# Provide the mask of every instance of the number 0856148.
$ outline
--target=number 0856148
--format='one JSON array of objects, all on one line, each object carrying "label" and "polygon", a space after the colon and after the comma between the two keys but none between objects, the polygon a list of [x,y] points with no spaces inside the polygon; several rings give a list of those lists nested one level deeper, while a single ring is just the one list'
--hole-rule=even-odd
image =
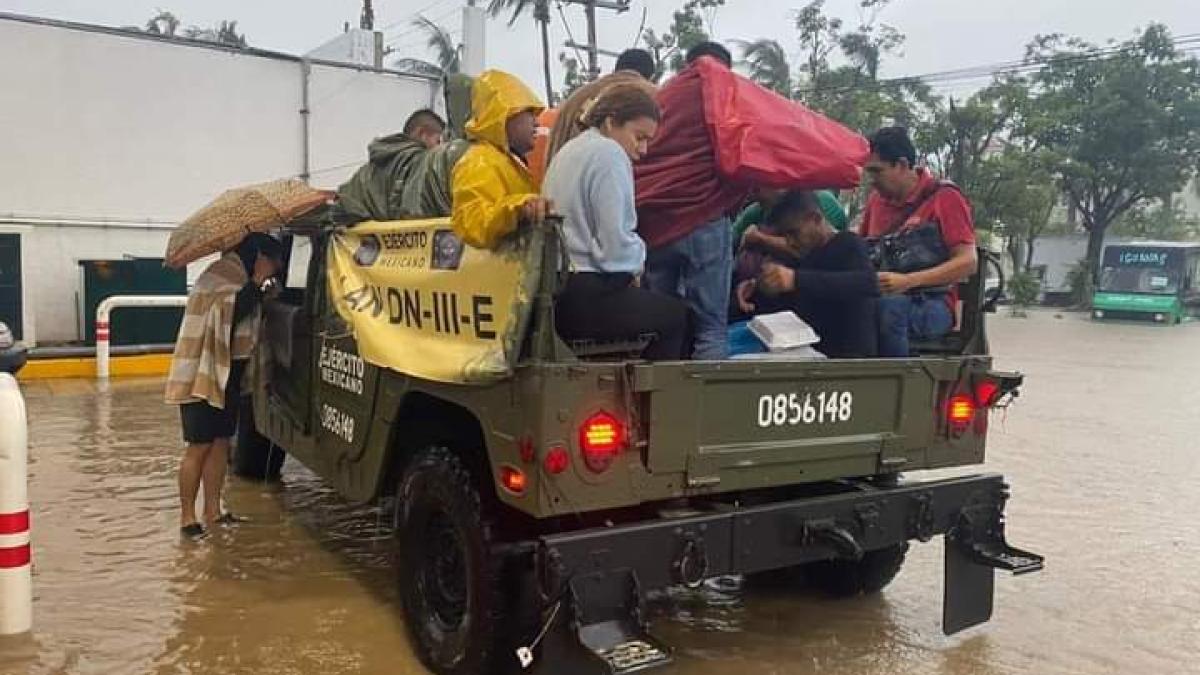
[{"label": "number 0856148", "polygon": [[758,399],[757,420],[759,426],[765,428],[770,427],[841,423],[849,422],[853,415],[853,396],[851,392],[830,391],[765,395]]}]

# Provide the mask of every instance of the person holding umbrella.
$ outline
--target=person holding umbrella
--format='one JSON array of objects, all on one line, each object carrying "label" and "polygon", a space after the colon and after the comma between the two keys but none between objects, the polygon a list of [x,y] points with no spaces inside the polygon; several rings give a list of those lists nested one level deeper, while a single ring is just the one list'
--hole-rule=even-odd
[{"label": "person holding umbrella", "polygon": [[[237,523],[241,519],[222,509],[221,497],[231,439],[235,431],[242,376],[257,345],[263,295],[277,288],[276,276],[282,269],[283,249],[279,241],[267,234],[253,231],[201,273],[191,290],[175,347],[166,387],[165,402],[180,406],[183,440],[188,444],[179,465],[180,519],[181,535],[195,541],[206,537],[208,526]],[[202,484],[204,496],[203,523],[196,515],[196,500]]]}]

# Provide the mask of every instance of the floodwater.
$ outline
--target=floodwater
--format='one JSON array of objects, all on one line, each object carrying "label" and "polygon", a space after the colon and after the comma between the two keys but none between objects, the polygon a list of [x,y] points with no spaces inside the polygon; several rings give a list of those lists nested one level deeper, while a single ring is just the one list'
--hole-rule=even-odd
[{"label": "floodwater", "polygon": [[[941,635],[941,543],[915,546],[900,577],[879,597],[834,602],[802,592],[769,593],[712,585],[697,592],[673,591],[654,603],[654,631],[677,649],[676,663],[665,674],[900,674],[993,675],[1035,673],[1196,673],[1200,631],[1200,401],[1200,322],[1176,328],[1091,323],[1081,316],[1037,312],[1027,319],[999,317],[990,324],[999,367],[1025,371],[1028,381],[1016,406],[994,418],[988,469],[1005,473],[1014,489],[1008,519],[1012,543],[1048,556],[1045,572],[1020,578],[998,577],[996,614],[991,622],[951,638]],[[0,673],[68,674],[115,673],[420,673],[399,614],[388,561],[389,545],[381,514],[370,508],[350,508],[305,469],[289,461],[282,486],[266,487],[233,481],[228,496],[231,507],[253,521],[218,533],[200,546],[182,544],[176,535],[177,412],[160,403],[161,382],[130,380],[99,394],[89,381],[38,383],[25,387],[30,411],[36,630],[29,638],[0,640]]]}]

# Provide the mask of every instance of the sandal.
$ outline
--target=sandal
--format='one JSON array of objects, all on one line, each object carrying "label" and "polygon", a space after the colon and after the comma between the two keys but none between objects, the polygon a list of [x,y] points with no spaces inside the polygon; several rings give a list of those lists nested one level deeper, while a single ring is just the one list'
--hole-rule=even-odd
[{"label": "sandal", "polygon": [[181,536],[191,541],[196,542],[203,540],[208,536],[208,532],[200,523],[196,522],[181,527],[180,532]]}]

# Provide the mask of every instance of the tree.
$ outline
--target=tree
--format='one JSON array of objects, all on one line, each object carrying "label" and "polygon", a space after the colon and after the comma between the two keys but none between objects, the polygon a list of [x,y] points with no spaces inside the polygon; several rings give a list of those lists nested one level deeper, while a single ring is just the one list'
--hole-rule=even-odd
[{"label": "tree", "polygon": [[1089,233],[1087,260],[1092,276],[1097,271],[1105,235],[1112,224],[1125,214],[1160,195],[1178,193],[1195,174],[1200,162],[1200,62],[1178,51],[1166,27],[1154,23],[1133,39],[1104,50],[1077,39],[1065,40],[1060,36],[1041,36],[1029,46],[1028,57],[1045,61],[1046,67],[1033,77],[1034,93],[1022,133],[1058,157],[1059,184]]},{"label": "tree", "polygon": [[568,56],[564,53],[560,53],[558,58],[560,63],[564,70],[563,90],[561,91],[559,96],[561,100],[565,100],[569,97],[577,90],[587,83],[587,79],[583,72],[580,62],[577,58]]},{"label": "tree", "polygon": [[514,24],[525,11],[531,11],[534,19],[539,24],[541,36],[543,63],[543,73],[548,105],[554,105],[553,88],[551,78],[551,54],[549,42],[548,26],[551,18],[548,0],[490,0],[487,11],[494,16],[501,14],[511,9],[512,14],[509,20],[509,25]]},{"label": "tree", "polygon": [[424,16],[419,16],[411,24],[425,33],[427,37],[426,45],[436,53],[437,64],[442,73],[447,75],[460,73],[461,67],[461,47],[447,30]]},{"label": "tree", "polygon": [[1179,241],[1200,240],[1200,218],[1190,216],[1179,199],[1173,196],[1169,196],[1149,205],[1133,208],[1114,223],[1112,227],[1113,234],[1138,238],[1169,241]]},{"label": "tree", "polygon": [[645,46],[655,59],[656,67],[655,82],[667,72],[677,72],[683,68],[686,52],[695,46],[709,40],[717,11],[727,0],[687,0],[681,9],[674,12],[671,26],[668,32],[659,34],[651,29],[646,29],[641,38]]},{"label": "tree", "polygon": [[759,84],[778,93],[788,98],[792,95],[793,87],[791,68],[788,57],[782,46],[774,40],[762,39],[753,42],[739,41],[744,61],[748,68],[750,78]]},{"label": "tree", "polygon": [[157,14],[147,22],[144,30],[148,33],[170,37],[174,37],[179,29],[181,22],[173,13],[159,9]]},{"label": "tree", "polygon": [[976,169],[971,195],[975,213],[977,228],[1003,236],[1014,273],[1028,273],[1031,266],[1037,239],[1055,229],[1054,216],[1060,205],[1060,195],[1055,180],[1055,168],[1051,154],[1045,151],[1029,151],[1011,144],[1000,153],[986,157]]}]

